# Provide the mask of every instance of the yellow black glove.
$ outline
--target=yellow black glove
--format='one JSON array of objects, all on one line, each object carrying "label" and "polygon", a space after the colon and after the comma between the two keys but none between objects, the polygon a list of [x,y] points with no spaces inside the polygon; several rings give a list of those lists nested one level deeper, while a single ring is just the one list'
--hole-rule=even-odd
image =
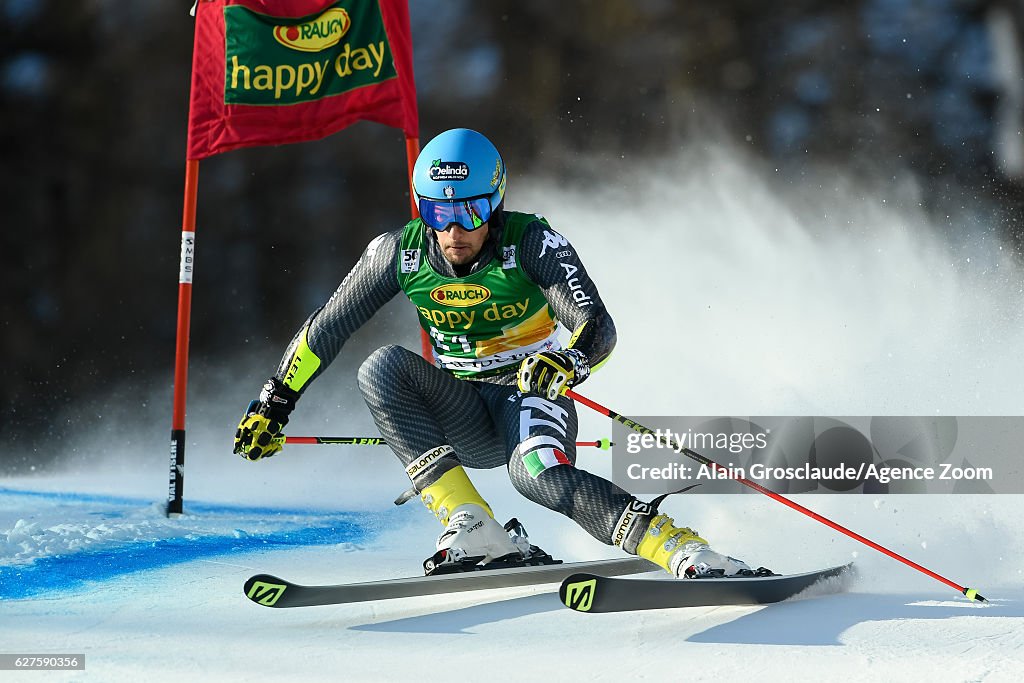
[{"label": "yellow black glove", "polygon": [[284,441],[283,429],[298,398],[299,394],[285,386],[275,378],[270,378],[265,384],[258,399],[251,402],[236,431],[233,452],[249,460],[253,461],[274,455],[282,449]]},{"label": "yellow black glove", "polygon": [[583,353],[573,348],[561,351],[543,351],[530,356],[521,362],[518,374],[518,387],[522,392],[542,395],[554,402],[565,389],[579,384],[589,376],[590,372],[589,362]]}]

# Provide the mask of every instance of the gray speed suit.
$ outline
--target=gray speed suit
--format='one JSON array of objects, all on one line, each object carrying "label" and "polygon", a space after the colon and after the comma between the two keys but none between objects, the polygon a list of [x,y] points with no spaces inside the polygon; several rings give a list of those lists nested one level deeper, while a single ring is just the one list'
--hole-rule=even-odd
[{"label": "gray speed suit", "polygon": [[[416,491],[422,490],[458,463],[468,468],[507,467],[512,484],[524,497],[572,519],[598,540],[633,552],[654,510],[611,482],[576,467],[577,418],[574,402],[563,395],[556,400],[519,392],[516,386],[518,359],[487,372],[461,377],[404,348],[390,344],[373,352],[359,368],[359,388],[379,429],[410,474]],[[615,343],[615,327],[573,246],[538,216],[497,211],[490,221],[488,239],[474,264],[456,269],[444,258],[433,230],[418,221],[375,238],[327,303],[310,317],[285,354],[276,377],[284,379],[299,351],[310,350],[320,361],[307,380],[313,380],[338,354],[346,340],[380,308],[402,290],[401,281],[411,268],[429,267],[448,282],[459,282],[497,264],[517,268],[531,284],[530,291],[541,291],[554,318],[570,330],[579,332],[572,345],[586,356],[592,367],[607,359]],[[514,244],[505,239],[511,220],[519,227]],[[422,230],[421,250],[403,249]],[[494,310],[512,301],[496,300]]]}]

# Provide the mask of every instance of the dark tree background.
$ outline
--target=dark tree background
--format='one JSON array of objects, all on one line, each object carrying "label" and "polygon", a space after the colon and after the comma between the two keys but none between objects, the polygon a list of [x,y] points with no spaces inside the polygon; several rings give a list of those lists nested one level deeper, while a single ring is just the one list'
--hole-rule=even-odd
[{"label": "dark tree background", "polygon": [[[926,206],[937,216],[948,216],[968,205],[980,207],[1011,243],[1019,241],[1024,156],[1021,45],[1024,3],[1007,0],[879,0],[766,2],[751,0],[596,0],[579,2],[411,0],[422,141],[451,126],[473,127],[493,137],[515,173],[542,172],[586,183],[589,170],[578,160],[604,154],[610,160],[655,157],[685,143],[695,116],[707,116],[794,179],[823,163],[866,174],[911,172],[921,178]],[[2,370],[0,376],[0,471],[24,471],[88,428],[105,396],[115,391],[144,393],[172,382],[182,188],[193,24],[188,1],[0,0],[0,190],[3,194]],[[404,224],[409,211],[402,134],[375,124],[361,123],[326,140],[284,147],[240,150],[204,161],[201,168],[192,357],[229,358],[248,342],[283,346],[302,320],[340,280],[372,235]]]}]

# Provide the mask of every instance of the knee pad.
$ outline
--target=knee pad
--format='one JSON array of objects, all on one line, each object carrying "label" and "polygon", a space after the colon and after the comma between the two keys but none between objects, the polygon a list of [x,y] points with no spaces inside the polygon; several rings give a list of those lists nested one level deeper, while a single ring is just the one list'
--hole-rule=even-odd
[{"label": "knee pad", "polygon": [[545,471],[553,467],[565,465],[574,466],[573,460],[565,451],[564,445],[555,437],[540,435],[528,438],[518,445],[513,456],[519,459],[523,467],[530,478],[535,480]]},{"label": "knee pad", "polygon": [[402,373],[408,362],[408,356],[415,356],[411,351],[396,345],[387,345],[377,349],[364,360],[358,371],[357,377],[360,390],[364,395],[370,390],[384,382],[391,381]]},{"label": "knee pad", "polygon": [[510,478],[517,491],[527,498],[550,509],[566,514],[570,512],[573,506],[573,477],[566,478],[559,476],[552,477],[552,473],[560,470],[575,473],[573,460],[564,452],[562,443],[553,437],[545,436],[535,436],[525,440],[515,449],[509,462]]}]

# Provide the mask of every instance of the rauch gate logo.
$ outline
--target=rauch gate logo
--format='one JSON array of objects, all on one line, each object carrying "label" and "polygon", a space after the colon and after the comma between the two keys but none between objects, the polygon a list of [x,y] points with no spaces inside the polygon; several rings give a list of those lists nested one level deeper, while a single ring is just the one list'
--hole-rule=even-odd
[{"label": "rauch gate logo", "polygon": [[462,308],[477,305],[489,299],[491,295],[490,290],[484,286],[463,284],[447,284],[435,288],[429,293],[430,298],[437,303],[452,307]]},{"label": "rauch gate logo", "polygon": [[348,31],[351,25],[351,20],[348,13],[345,9],[336,7],[329,9],[316,18],[302,24],[285,26],[281,25],[274,27],[273,34],[275,39],[284,46],[296,50],[306,52],[318,52],[336,45]]},{"label": "rauch gate logo", "polygon": [[380,9],[379,3],[340,0],[318,14],[294,19],[264,15],[237,4],[225,5],[225,70],[224,103],[263,106],[289,105],[320,100],[364,87],[378,85],[397,77]]}]

